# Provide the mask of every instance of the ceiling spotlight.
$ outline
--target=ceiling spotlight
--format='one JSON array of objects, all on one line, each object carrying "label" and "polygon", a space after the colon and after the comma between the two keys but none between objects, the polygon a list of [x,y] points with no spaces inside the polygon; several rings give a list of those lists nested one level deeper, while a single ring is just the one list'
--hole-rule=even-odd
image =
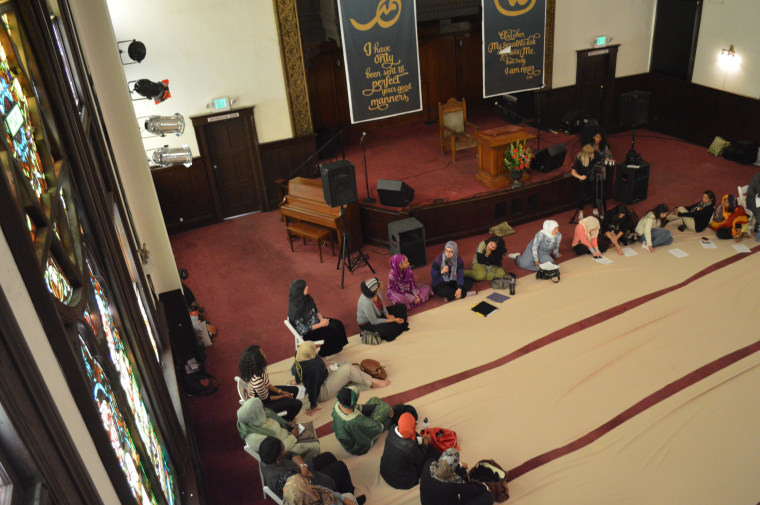
[{"label": "ceiling spotlight", "polygon": [[151,116],[145,121],[144,126],[145,130],[154,135],[163,137],[167,134],[174,134],[178,136],[183,134],[185,126],[184,118],[181,114],[177,113],[171,116]]},{"label": "ceiling spotlight", "polygon": [[166,146],[154,150],[152,156],[152,163],[161,167],[167,167],[175,165],[182,164],[188,167],[192,165],[192,153],[188,145],[184,145],[180,148],[170,148]]},{"label": "ceiling spotlight", "polygon": [[129,81],[129,83],[135,83],[133,89],[129,92],[135,92],[146,99],[151,99],[158,103],[162,102],[171,96],[169,92],[168,84],[162,81],[155,82],[148,79],[140,79],[136,81]]},{"label": "ceiling spotlight", "polygon": [[125,52],[119,45],[124,43],[129,42],[126,52],[128,56],[132,61],[125,63],[122,58],[122,65],[126,65],[130,64],[139,63],[145,58],[146,54],[146,49],[145,44],[134,39],[133,40],[121,41],[117,42],[117,46],[119,46],[119,50],[120,56]]},{"label": "ceiling spotlight", "polygon": [[728,49],[722,49],[721,54],[723,55],[730,56],[732,57],[736,55],[736,52],[733,44],[731,44]]}]

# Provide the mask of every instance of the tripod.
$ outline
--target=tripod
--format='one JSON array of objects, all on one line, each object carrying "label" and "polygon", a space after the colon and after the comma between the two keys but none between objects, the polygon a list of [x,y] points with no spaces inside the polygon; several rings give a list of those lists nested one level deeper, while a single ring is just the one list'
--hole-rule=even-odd
[{"label": "tripod", "polygon": [[[343,203],[340,207],[340,216],[343,229],[341,239],[341,250],[336,267],[336,269],[341,268],[341,289],[344,289],[344,280],[346,267],[352,273],[357,268],[363,264],[367,265],[374,275],[375,272],[368,259],[361,251],[348,231],[345,218],[345,206]],[[351,245],[357,252],[356,257],[351,258]]]}]

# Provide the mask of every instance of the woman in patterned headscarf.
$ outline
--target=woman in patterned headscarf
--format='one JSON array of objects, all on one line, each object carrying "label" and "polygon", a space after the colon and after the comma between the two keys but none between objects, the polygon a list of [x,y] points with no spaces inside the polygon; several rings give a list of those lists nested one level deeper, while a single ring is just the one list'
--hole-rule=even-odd
[{"label": "woman in patterned headscarf", "polygon": [[420,493],[421,505],[490,505],[494,503],[494,498],[485,484],[477,482],[470,482],[466,473],[467,465],[459,462],[459,452],[455,449],[449,448],[436,460],[429,460],[422,472],[420,483]]},{"label": "woman in patterned headscarf", "polygon": [[388,300],[393,304],[400,303],[405,305],[408,310],[429,300],[432,293],[430,286],[416,283],[408,258],[404,255],[400,254],[396,254],[390,258],[390,263],[389,280],[387,292]]},{"label": "woman in patterned headscarf", "polygon": [[738,205],[738,199],[733,195],[724,195],[721,204],[716,207],[711,221],[709,226],[716,232],[718,238],[725,239],[733,238],[740,240],[748,229],[748,218],[746,212],[742,206]]},{"label": "woman in patterned headscarf", "polygon": [[299,279],[292,282],[289,291],[288,319],[291,324],[305,340],[317,341],[324,340],[319,350],[319,355],[324,357],[339,353],[348,342],[343,324],[340,320],[332,318],[328,319],[322,316],[309,292],[309,287],[305,280]]},{"label": "woman in patterned headscarf", "polygon": [[431,275],[433,292],[437,295],[449,300],[453,300],[476,294],[477,293],[471,290],[474,280],[464,277],[464,264],[462,259],[458,254],[458,248],[456,242],[450,241],[445,244],[443,254],[439,256],[432,262],[431,269]]}]

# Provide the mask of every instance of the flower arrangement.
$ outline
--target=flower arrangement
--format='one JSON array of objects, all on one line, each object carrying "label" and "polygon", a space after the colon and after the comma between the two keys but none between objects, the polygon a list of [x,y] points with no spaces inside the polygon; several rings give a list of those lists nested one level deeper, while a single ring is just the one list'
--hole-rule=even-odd
[{"label": "flower arrangement", "polygon": [[526,146],[526,141],[518,141],[510,144],[506,150],[503,163],[504,169],[508,171],[522,171],[528,168],[534,157],[534,154],[531,149]]}]

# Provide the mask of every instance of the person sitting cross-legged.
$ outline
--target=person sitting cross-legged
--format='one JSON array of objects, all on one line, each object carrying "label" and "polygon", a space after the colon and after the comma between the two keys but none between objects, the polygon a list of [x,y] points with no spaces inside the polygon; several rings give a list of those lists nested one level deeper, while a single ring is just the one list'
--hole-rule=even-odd
[{"label": "person sitting cross-legged", "polygon": [[382,432],[387,429],[393,416],[393,409],[378,397],[372,397],[366,404],[358,404],[359,393],[358,388],[351,386],[345,386],[338,392],[332,415],[332,427],[336,437],[346,451],[355,455],[365,454],[371,448]]},{"label": "person sitting cross-legged", "polygon": [[[288,479],[293,475],[299,474],[309,479],[312,484],[316,484],[340,493],[354,493],[355,489],[348,469],[344,463],[328,452],[320,454],[310,461],[306,461],[300,456],[286,451],[284,446],[278,438],[268,437],[261,442],[258,452],[261,460],[261,471],[265,484],[281,498],[283,497],[283,490]],[[356,498],[358,505],[363,505],[367,498],[363,495]]]},{"label": "person sitting cross-legged", "polygon": [[319,441],[305,442],[298,442],[298,427],[287,422],[270,409],[263,407],[262,402],[259,398],[250,398],[237,410],[237,426],[239,434],[246,444],[258,452],[261,442],[268,437],[274,437],[282,441],[287,451],[300,455],[307,459],[312,458],[320,453],[320,446]]}]

